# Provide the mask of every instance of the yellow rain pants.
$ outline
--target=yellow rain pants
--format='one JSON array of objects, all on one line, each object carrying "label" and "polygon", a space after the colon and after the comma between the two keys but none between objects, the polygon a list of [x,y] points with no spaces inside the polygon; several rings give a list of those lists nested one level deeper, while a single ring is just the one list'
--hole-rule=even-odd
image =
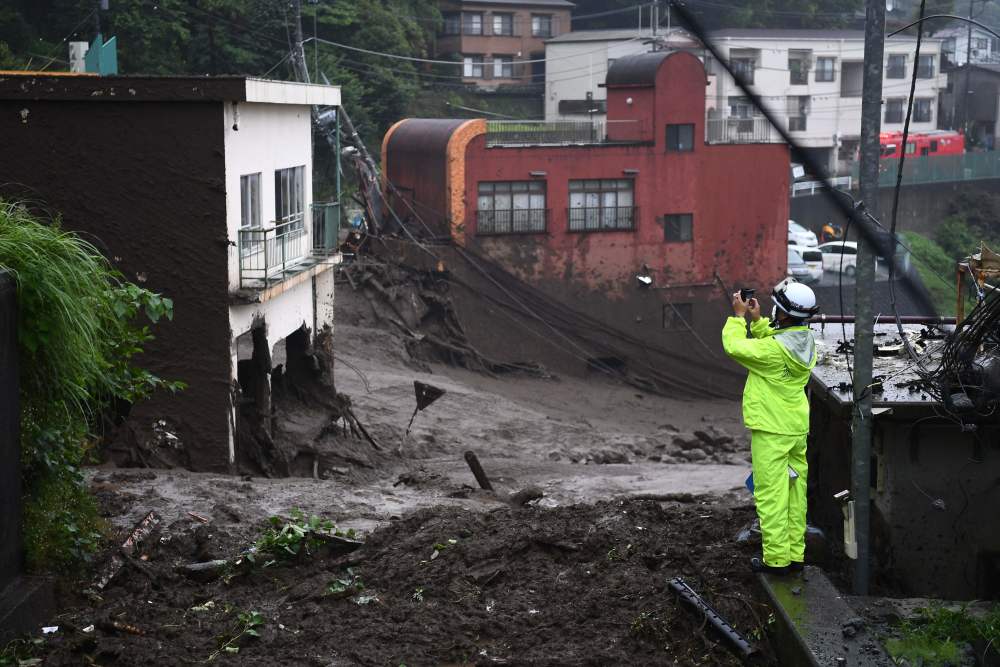
[{"label": "yellow rain pants", "polygon": [[[809,426],[809,405],[804,389],[816,360],[815,343],[811,333],[806,326],[772,329],[766,317],[751,324],[751,338],[747,338],[745,319],[731,316],[723,328],[722,341],[726,354],[749,371],[743,399],[743,422],[750,431],[755,500],[761,527],[764,563],[776,567],[787,566],[790,561],[803,562],[807,504],[806,499],[807,475],[806,442]],[[795,471],[797,478],[790,477],[789,468]]]}]

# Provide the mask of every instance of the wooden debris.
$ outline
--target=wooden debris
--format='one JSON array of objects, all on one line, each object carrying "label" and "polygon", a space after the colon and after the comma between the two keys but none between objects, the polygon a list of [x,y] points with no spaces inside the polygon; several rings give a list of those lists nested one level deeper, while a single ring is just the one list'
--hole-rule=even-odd
[{"label": "wooden debris", "polygon": [[494,490],[475,453],[471,451],[466,451],[464,457],[466,461],[473,473],[478,483],[482,489],[490,491]]}]

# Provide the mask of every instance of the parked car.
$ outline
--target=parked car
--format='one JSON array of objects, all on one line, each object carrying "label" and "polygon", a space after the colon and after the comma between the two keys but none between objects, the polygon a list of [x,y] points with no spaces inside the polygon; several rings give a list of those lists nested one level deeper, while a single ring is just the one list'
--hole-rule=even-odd
[{"label": "parked car", "polygon": [[788,258],[787,275],[799,282],[807,283],[812,281],[812,272],[804,260],[799,251],[798,251],[789,246],[788,251]]},{"label": "parked car", "polygon": [[801,246],[789,246],[789,249],[797,252],[800,256],[809,270],[809,279],[796,278],[800,282],[809,283],[818,282],[822,279],[824,272],[823,254],[818,248]]},{"label": "parked car", "polygon": [[843,272],[846,276],[852,277],[856,274],[857,254],[857,242],[835,241],[817,246],[822,253],[823,267],[825,271]]},{"label": "parked car", "polygon": [[788,245],[811,247],[815,247],[819,244],[815,234],[793,220],[788,220]]}]

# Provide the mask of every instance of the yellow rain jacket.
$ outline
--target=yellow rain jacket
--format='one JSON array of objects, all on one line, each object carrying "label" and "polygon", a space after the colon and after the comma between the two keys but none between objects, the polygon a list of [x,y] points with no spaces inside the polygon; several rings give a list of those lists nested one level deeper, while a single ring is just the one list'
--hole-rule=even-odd
[{"label": "yellow rain jacket", "polygon": [[805,435],[809,429],[809,405],[804,389],[816,360],[815,341],[807,326],[794,326],[778,330],[770,328],[770,320],[763,317],[750,325],[752,338],[746,338],[746,320],[740,317],[729,317],[723,329],[722,340],[725,353],[750,372],[744,390],[742,409],[745,426],[751,430],[786,435]]}]

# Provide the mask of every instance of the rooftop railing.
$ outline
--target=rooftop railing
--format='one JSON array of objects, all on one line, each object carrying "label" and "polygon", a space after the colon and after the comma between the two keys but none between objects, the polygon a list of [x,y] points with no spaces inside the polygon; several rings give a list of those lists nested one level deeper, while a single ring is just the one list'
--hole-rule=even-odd
[{"label": "rooftop railing", "polygon": [[710,118],[706,120],[705,142],[709,144],[745,144],[768,143],[780,143],[780,137],[765,117],[740,118],[736,117],[727,117],[725,118]]},{"label": "rooftop railing", "polygon": [[487,147],[510,146],[565,145],[632,143],[632,141],[614,140],[608,138],[608,130],[612,128],[619,130],[627,127],[633,133],[639,129],[639,120],[606,121],[596,120],[592,121],[488,121],[486,136]]}]

